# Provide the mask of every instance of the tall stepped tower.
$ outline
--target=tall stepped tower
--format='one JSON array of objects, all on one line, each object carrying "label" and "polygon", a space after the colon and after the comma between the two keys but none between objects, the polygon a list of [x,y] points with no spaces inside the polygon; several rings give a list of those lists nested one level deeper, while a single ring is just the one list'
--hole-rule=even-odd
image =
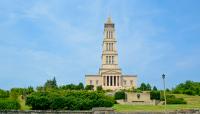
[{"label": "tall stepped tower", "polygon": [[96,75],[87,75],[85,76],[86,80],[86,85],[94,85],[94,89],[96,89],[97,86],[102,86],[104,90],[108,89],[112,90],[125,89],[129,89],[133,87],[136,88],[137,76],[135,75],[122,75],[122,72],[118,64],[118,55],[116,43],[117,43],[115,32],[115,26],[110,17],[109,16],[105,24],[104,25],[104,35],[102,49],[102,58],[101,56],[102,61],[101,68],[100,66],[99,73]]}]

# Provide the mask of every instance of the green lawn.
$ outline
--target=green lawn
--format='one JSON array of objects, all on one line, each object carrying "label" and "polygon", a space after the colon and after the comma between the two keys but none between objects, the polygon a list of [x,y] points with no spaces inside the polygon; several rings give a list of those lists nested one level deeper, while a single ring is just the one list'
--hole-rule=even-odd
[{"label": "green lawn", "polygon": [[[198,109],[196,108],[200,109],[200,96],[191,96],[180,94],[176,94],[174,95],[178,98],[184,98],[187,102],[187,104],[173,105],[167,105],[167,110],[169,111],[173,110],[188,109]],[[124,105],[116,104],[112,107],[117,111],[120,112],[124,112],[139,111],[164,111],[164,106],[159,106],[143,105]]]}]

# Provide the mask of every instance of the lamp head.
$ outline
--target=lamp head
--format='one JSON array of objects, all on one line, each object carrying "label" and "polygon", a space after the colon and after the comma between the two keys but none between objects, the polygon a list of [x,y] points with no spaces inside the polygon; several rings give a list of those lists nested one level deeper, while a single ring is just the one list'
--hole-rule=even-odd
[{"label": "lamp head", "polygon": [[162,74],[162,78],[165,79],[165,74]]}]

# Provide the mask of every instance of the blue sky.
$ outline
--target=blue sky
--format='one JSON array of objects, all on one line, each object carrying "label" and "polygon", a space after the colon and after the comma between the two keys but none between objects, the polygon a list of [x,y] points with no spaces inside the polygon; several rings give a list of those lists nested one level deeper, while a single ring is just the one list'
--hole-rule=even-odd
[{"label": "blue sky", "polygon": [[74,83],[84,82],[84,74],[97,74],[101,63],[101,46],[103,38],[103,25],[109,15],[111,15],[113,20],[116,25],[117,38],[118,42],[119,62],[121,68],[124,74],[137,74],[139,79],[137,83],[146,82],[162,88],[161,74],[165,72],[167,79],[167,87],[170,88],[181,82],[188,80],[200,81],[200,13],[199,0],[139,0],[67,0],[1,0],[0,3],[0,88],[7,89],[14,87],[22,87],[43,85],[46,80],[55,76],[59,85]]}]

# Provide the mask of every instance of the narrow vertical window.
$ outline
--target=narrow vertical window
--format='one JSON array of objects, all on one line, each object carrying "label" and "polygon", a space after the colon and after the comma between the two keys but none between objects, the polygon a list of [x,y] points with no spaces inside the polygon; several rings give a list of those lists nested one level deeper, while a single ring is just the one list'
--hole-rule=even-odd
[{"label": "narrow vertical window", "polygon": [[109,64],[111,64],[111,56],[109,56]]},{"label": "narrow vertical window", "polygon": [[108,43],[106,43],[106,51],[108,51]]},{"label": "narrow vertical window", "polygon": [[114,63],[114,56],[112,56],[112,61],[111,61],[113,65]]},{"label": "narrow vertical window", "polygon": [[106,38],[108,38],[108,30],[106,33]]},{"label": "narrow vertical window", "polygon": [[130,83],[130,85],[133,85],[133,80],[131,80]]},{"label": "narrow vertical window", "polygon": [[108,64],[108,56],[106,56],[106,64]]},{"label": "narrow vertical window", "polygon": [[98,85],[98,80],[96,80],[96,85]]},{"label": "narrow vertical window", "polygon": [[113,35],[111,30],[111,38],[113,38]]},{"label": "narrow vertical window", "polygon": [[92,85],[92,80],[90,80],[90,85]]},{"label": "narrow vertical window", "polygon": [[124,85],[126,85],[126,80],[124,80]]}]

